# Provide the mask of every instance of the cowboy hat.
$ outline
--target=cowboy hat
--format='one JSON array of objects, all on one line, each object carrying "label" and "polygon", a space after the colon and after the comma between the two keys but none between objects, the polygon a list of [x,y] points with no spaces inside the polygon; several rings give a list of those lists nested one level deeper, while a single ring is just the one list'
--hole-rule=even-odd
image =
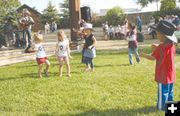
[{"label": "cowboy hat", "polygon": [[23,9],[23,14],[27,14],[31,15],[31,13],[27,10],[29,9]]},{"label": "cowboy hat", "polygon": [[152,28],[154,30],[159,32],[163,34],[170,40],[176,43],[177,43],[177,39],[175,35],[174,34],[175,30],[176,32],[176,27],[173,23],[163,20],[162,20],[157,24],[151,25],[150,28]]},{"label": "cowboy hat", "polygon": [[93,31],[93,25],[90,23],[85,23],[83,27],[85,27],[82,29],[88,29]]}]

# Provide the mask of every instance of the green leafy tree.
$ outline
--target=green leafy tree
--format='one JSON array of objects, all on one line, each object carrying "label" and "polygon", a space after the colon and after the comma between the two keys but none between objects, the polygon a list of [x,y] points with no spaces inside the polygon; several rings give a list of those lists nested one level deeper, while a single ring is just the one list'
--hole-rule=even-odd
[{"label": "green leafy tree", "polygon": [[2,34],[3,30],[3,24],[5,24],[5,20],[7,20],[9,18],[13,19],[12,22],[13,20],[14,25],[18,25],[18,22],[17,18],[18,18],[16,9],[21,5],[19,1],[20,0],[0,0],[0,35]]},{"label": "green leafy tree", "polygon": [[21,5],[19,0],[0,0],[0,7],[1,5],[0,10],[0,23],[3,23],[4,22],[4,18],[5,20],[6,18],[11,16],[11,17],[15,19],[16,17],[16,8],[20,6]]},{"label": "green leafy tree", "polygon": [[69,4],[69,0],[64,0],[63,3],[61,3],[59,4],[60,8],[60,18],[61,16],[60,25],[61,27],[65,28],[69,27],[70,23],[70,17]]},{"label": "green leafy tree", "polygon": [[133,0],[143,8],[145,7],[150,3],[156,2],[157,10],[159,10],[158,6],[158,2],[161,0]]},{"label": "green leafy tree", "polygon": [[125,16],[123,11],[121,7],[115,7],[107,11],[106,15],[105,16],[105,20],[108,21],[109,24],[114,25],[122,24],[122,23],[125,18]]},{"label": "green leafy tree", "polygon": [[42,23],[45,24],[47,22],[52,23],[50,22],[56,21],[57,23],[60,19],[58,12],[58,11],[55,6],[54,4],[53,6],[51,1],[49,1],[47,8],[42,11],[42,16],[41,20],[42,18]]},{"label": "green leafy tree", "polygon": [[171,10],[175,8],[176,8],[176,0],[161,0],[161,4],[160,11],[164,11]]}]

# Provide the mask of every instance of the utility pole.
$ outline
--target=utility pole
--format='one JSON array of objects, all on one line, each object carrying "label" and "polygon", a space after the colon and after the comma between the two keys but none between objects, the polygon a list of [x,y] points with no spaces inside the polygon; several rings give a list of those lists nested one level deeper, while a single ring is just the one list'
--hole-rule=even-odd
[{"label": "utility pole", "polygon": [[80,0],[69,0],[69,4],[70,8],[69,7],[70,11],[70,22],[71,36],[71,41],[76,41],[77,39],[77,35],[73,30],[73,28],[78,29],[80,28],[78,22],[80,19]]}]

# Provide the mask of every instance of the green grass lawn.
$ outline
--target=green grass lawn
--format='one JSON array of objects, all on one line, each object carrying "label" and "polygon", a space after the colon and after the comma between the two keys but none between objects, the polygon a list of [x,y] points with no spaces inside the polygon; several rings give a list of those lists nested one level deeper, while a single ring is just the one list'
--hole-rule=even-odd
[{"label": "green grass lawn", "polygon": [[[84,65],[80,63],[81,55],[80,53],[76,53],[72,54],[74,60],[71,60],[72,76],[69,80],[66,77],[66,73],[62,73],[65,75],[61,78],[58,77],[58,66],[57,62],[54,57],[49,58],[51,63],[50,72],[50,78],[43,78],[41,79],[37,78],[37,65],[35,61],[19,63],[14,65],[0,67],[0,116],[70,116],[145,116],[143,115],[152,116],[163,116],[165,112],[158,111],[155,109],[156,103],[156,97],[157,85],[154,79],[154,69],[155,61],[149,61],[143,58],[140,64],[136,64],[133,66],[129,66],[128,56],[126,52],[110,51],[99,51],[97,54],[97,58],[95,58],[95,72],[91,73],[83,72]],[[177,55],[176,59],[177,75],[177,81],[175,85],[175,101],[180,100],[180,56]]]}]

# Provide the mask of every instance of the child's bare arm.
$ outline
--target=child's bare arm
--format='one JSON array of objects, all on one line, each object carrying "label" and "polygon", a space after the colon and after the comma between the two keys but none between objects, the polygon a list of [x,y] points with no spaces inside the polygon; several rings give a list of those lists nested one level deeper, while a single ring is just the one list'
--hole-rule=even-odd
[{"label": "child's bare arm", "polygon": [[145,58],[149,60],[155,60],[155,57],[152,56],[143,52],[142,53],[141,51],[140,56]]},{"label": "child's bare arm", "polygon": [[67,49],[68,56],[71,60],[72,58],[72,56],[70,54],[70,50],[69,43]]},{"label": "child's bare arm", "polygon": [[57,42],[55,50],[55,54],[57,54],[58,50],[58,44]]}]

